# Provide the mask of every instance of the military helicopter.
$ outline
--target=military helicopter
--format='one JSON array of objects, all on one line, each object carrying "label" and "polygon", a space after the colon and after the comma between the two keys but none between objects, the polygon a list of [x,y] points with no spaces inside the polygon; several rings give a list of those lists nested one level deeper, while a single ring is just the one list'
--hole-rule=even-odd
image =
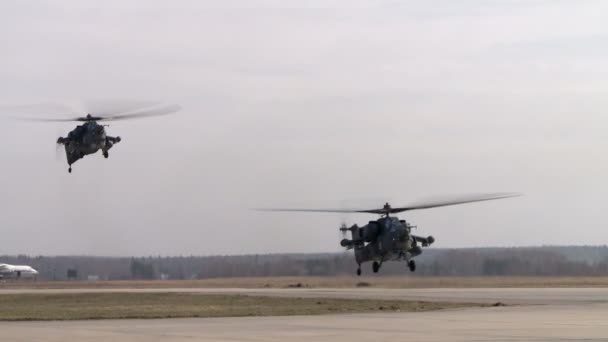
[{"label": "military helicopter", "polygon": [[407,211],[492,200],[521,196],[517,193],[492,193],[475,195],[457,198],[416,203],[406,206],[393,208],[388,202],[381,209],[287,209],[283,208],[263,209],[257,209],[263,211],[308,212],[341,213],[365,213],[381,215],[379,219],[370,221],[360,228],[357,224],[348,227],[345,223],[338,229],[344,234],[351,232],[351,239],[345,238],[341,240],[340,245],[348,250],[353,249],[358,267],[356,273],[361,276],[361,263],[372,261],[372,269],[374,273],[378,273],[384,261],[405,261],[411,273],[416,270],[416,262],[412,259],[422,253],[422,247],[427,247],[434,243],[435,239],[431,236],[423,237],[412,234],[412,228],[417,228],[406,221],[390,215]]},{"label": "military helicopter", "polygon": [[116,121],[144,117],[164,115],[176,112],[182,108],[177,105],[166,105],[160,106],[156,105],[138,109],[131,109],[127,111],[112,114],[94,115],[89,113],[85,116],[69,118],[20,118],[18,119],[29,121],[58,122],[83,122],[83,124],[78,126],[68,133],[67,137],[59,137],[57,141],[58,146],[63,145],[65,150],[67,162],[69,166],[68,172],[72,173],[72,164],[87,155],[93,154],[100,150],[105,158],[109,158],[109,150],[122,139],[118,136],[114,137],[106,135],[106,125],[99,124],[98,122]]}]

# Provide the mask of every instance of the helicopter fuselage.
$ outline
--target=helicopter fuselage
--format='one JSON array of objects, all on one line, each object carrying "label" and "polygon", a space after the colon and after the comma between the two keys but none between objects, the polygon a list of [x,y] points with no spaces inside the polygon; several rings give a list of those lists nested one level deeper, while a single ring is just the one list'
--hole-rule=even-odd
[{"label": "helicopter fuselage", "polygon": [[60,137],[57,141],[58,144],[64,145],[66,155],[68,164],[70,166],[68,170],[71,172],[71,165],[80,159],[87,155],[96,153],[97,151],[102,150],[104,158],[108,157],[108,150],[112,148],[113,145],[121,140],[120,137],[111,137],[106,135],[105,128],[104,126],[99,124],[95,121],[88,121],[83,124],[78,126],[73,131],[69,132],[67,137]]},{"label": "helicopter fuselage", "polygon": [[411,234],[412,226],[404,220],[400,220],[396,217],[389,216],[385,216],[375,221],[371,221],[363,227],[354,226],[341,229],[351,231],[351,240],[345,239],[341,241],[341,245],[349,249],[354,249],[356,262],[360,265],[365,262],[374,261],[374,272],[377,272],[384,261],[406,261],[411,271],[415,270],[415,263],[411,262],[414,257],[422,253],[422,247],[428,246],[434,242],[434,237],[420,237]]}]

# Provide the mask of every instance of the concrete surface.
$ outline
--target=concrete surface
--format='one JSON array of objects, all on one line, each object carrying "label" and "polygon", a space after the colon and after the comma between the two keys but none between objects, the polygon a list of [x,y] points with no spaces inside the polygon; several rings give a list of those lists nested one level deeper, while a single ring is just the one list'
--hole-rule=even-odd
[{"label": "concrete surface", "polygon": [[[114,342],[141,341],[317,341],[468,341],[608,341],[608,289],[571,289],[426,289],[404,290],[364,289],[339,290],[325,289],[256,290],[214,289],[196,290],[195,292],[214,293],[236,292],[249,294],[348,297],[356,296],[382,298],[419,299],[429,297],[440,300],[471,301],[498,301],[523,304],[527,301],[540,305],[519,305],[504,307],[460,309],[418,313],[389,313],[313,316],[188,319],[148,320],[122,320],[59,322],[0,322],[0,341],[7,341],[110,341]],[[178,289],[162,289],[166,291],[178,291]]]}]

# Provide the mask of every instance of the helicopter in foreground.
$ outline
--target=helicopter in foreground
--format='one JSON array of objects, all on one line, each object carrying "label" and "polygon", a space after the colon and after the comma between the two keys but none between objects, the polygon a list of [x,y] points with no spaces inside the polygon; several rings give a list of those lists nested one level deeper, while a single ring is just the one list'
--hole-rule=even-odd
[{"label": "helicopter in foreground", "polygon": [[257,210],[264,211],[309,212],[342,213],[365,213],[381,215],[379,219],[370,221],[360,228],[357,224],[347,227],[344,223],[339,230],[344,234],[350,231],[351,237],[342,239],[340,245],[348,250],[353,249],[358,267],[356,273],[361,276],[361,264],[372,261],[372,269],[374,273],[378,273],[384,261],[405,261],[410,271],[414,272],[417,268],[414,258],[422,253],[422,247],[427,247],[434,243],[435,239],[431,236],[423,237],[412,234],[412,225],[406,221],[390,215],[406,211],[485,201],[520,196],[516,193],[494,193],[490,194],[484,194],[448,200],[442,200],[418,203],[407,206],[393,208],[388,202],[380,209],[260,209]]},{"label": "helicopter in foreground", "polygon": [[84,122],[74,129],[65,137],[59,137],[57,141],[57,145],[63,145],[65,151],[67,162],[69,166],[68,170],[71,174],[73,164],[87,155],[93,154],[100,150],[105,158],[109,158],[109,150],[122,139],[118,136],[114,137],[106,134],[106,125],[99,124],[98,122],[115,121],[144,117],[165,115],[176,112],[181,109],[178,105],[166,105],[141,108],[113,114],[95,115],[89,113],[83,117],[77,117],[64,119],[60,118],[29,118],[21,119],[31,121],[58,122]]}]

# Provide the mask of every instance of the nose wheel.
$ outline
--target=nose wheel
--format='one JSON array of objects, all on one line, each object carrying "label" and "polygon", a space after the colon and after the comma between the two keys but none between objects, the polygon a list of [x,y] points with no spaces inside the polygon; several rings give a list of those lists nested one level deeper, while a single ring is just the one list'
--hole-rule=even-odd
[{"label": "nose wheel", "polygon": [[72,170],[71,166],[69,166],[68,171],[70,174],[72,171]]},{"label": "nose wheel", "polygon": [[381,266],[381,264],[375,261],[374,261],[372,265],[373,272],[376,273],[378,272]]},{"label": "nose wheel", "polygon": [[109,155],[108,151],[103,151],[103,155],[105,159],[106,157],[106,160],[109,156]]}]

